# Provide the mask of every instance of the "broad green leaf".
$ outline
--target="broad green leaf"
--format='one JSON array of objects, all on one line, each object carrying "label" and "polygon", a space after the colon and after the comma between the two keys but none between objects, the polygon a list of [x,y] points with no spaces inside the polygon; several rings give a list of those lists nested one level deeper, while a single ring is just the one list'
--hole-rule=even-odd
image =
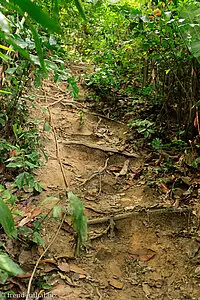
[{"label": "broad green leaf", "polygon": [[34,184],[34,186],[33,186],[36,191],[40,193],[42,192],[43,188],[40,182],[38,181],[37,180]]},{"label": "broad green leaf", "polygon": [[[8,278],[9,274],[8,276],[8,273],[1,269],[0,270],[0,280],[1,284],[4,284]],[[1,300],[1,292],[0,294],[0,300]],[[6,298],[4,299],[6,300]]]},{"label": "broad green leaf", "polygon": [[46,203],[49,202],[54,201],[52,202],[56,201],[56,202],[60,201],[60,199],[56,197],[50,196],[52,197],[48,197],[43,200],[40,204],[41,205]]},{"label": "broad green leaf", "polygon": [[14,220],[10,210],[6,204],[5,204],[1,198],[0,199],[0,223],[2,226],[4,230],[8,236],[16,238],[17,236],[17,232],[14,226]]},{"label": "broad green leaf", "polygon": [[84,20],[86,21],[86,17],[85,12],[83,8],[83,6],[81,2],[81,0],[75,0],[75,4],[79,12],[79,13]]},{"label": "broad green leaf", "polygon": [[55,20],[56,18],[56,22],[58,20],[59,8],[58,4],[58,0],[53,0],[53,15]]},{"label": "broad green leaf", "polygon": [[33,235],[33,241],[39,245],[42,245],[44,248],[45,244],[44,239],[42,238],[38,232],[34,232]]},{"label": "broad green leaf", "polygon": [[38,23],[43,27],[53,32],[57,32],[58,33],[61,31],[58,22],[50,18],[50,16],[45,12],[36,4],[30,0],[10,0],[10,2],[16,5],[18,5],[23,12],[27,12],[30,18],[34,20]]},{"label": "broad green leaf", "polygon": [[10,34],[9,25],[7,18],[0,12],[0,27],[3,32],[7,35],[8,35]]},{"label": "broad green leaf", "polygon": [[6,74],[13,75],[17,69],[18,68],[14,67],[12,68],[8,68],[5,72]]},{"label": "broad green leaf", "polygon": [[87,218],[84,214],[84,207],[82,203],[78,197],[71,192],[68,192],[69,206],[69,212],[71,215],[73,226],[77,232],[78,236],[76,251],[76,254],[79,255],[80,247],[86,242],[87,238]]},{"label": "broad green leaf", "polygon": [[196,106],[200,106],[200,100],[198,101],[194,104],[194,106],[198,107]]},{"label": "broad green leaf", "polygon": [[44,123],[43,130],[47,132],[49,132],[51,129],[51,127],[49,123]]},{"label": "broad green leaf", "polygon": [[6,253],[2,252],[0,252],[0,269],[1,269],[5,271],[10,275],[16,276],[18,275],[25,274],[25,272],[20,268],[18,264],[17,264],[12,260],[10,258]]},{"label": "broad green leaf", "polygon": [[60,217],[62,214],[62,209],[61,205],[55,205],[53,208],[53,217],[56,218]]},{"label": "broad green leaf", "polygon": [[12,45],[15,50],[16,50],[22,55],[29,60],[30,60],[30,58],[29,53],[20,47],[11,36],[7,37],[3,32],[0,32],[0,38],[1,38],[7,42],[11,45]]},{"label": "broad green leaf", "polygon": [[33,35],[34,39],[37,52],[39,58],[40,64],[44,72],[48,71],[46,69],[46,68],[43,56],[43,52],[39,36],[35,28],[32,24],[29,23],[29,26]]}]

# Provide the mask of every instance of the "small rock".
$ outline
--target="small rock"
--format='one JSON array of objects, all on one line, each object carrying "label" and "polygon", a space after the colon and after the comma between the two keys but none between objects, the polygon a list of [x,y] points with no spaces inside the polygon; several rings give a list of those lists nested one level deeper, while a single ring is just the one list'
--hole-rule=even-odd
[{"label": "small rock", "polygon": [[123,283],[115,279],[111,279],[110,281],[109,279],[109,284],[115,288],[118,289],[122,289],[124,285]]}]

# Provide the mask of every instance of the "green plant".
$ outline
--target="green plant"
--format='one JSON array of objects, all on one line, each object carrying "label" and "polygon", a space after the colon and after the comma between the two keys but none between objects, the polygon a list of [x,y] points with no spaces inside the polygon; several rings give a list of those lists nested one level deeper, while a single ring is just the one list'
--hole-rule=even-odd
[{"label": "green plant", "polygon": [[[42,238],[40,234],[41,228],[40,228],[36,225],[35,224],[36,221],[34,221],[32,228],[29,227],[24,225],[19,227],[19,234],[21,237],[21,238],[26,240],[26,242],[30,242],[30,241],[35,243],[44,247],[45,245],[44,239]],[[38,223],[41,224],[41,223],[42,222]]]},{"label": "green plant", "polygon": [[136,128],[136,131],[144,136],[144,138],[149,138],[152,133],[156,133],[154,132],[156,131],[151,128],[154,126],[154,123],[149,121],[150,120],[143,120],[137,119],[139,120],[135,120],[129,123],[128,126],[132,128]]},{"label": "green plant", "polygon": [[10,205],[14,205],[16,203],[17,199],[18,198],[14,195],[12,193],[9,189],[5,189],[3,185],[0,185],[0,196],[4,202],[10,204]]},{"label": "green plant", "polygon": [[163,146],[162,140],[158,138],[154,138],[151,143],[151,146],[156,150],[161,150]]},{"label": "green plant", "polygon": [[26,191],[32,191],[34,190],[38,192],[42,192],[42,186],[39,181],[35,180],[34,176],[31,174],[27,172],[22,172],[24,173],[20,173],[16,178],[14,182],[14,185],[20,189],[24,189]]},{"label": "green plant", "polygon": [[87,218],[84,214],[84,207],[79,198],[71,192],[68,192],[69,208],[69,212],[71,216],[73,226],[77,233],[77,234],[76,255],[79,256],[81,246],[84,245],[87,239]]},{"label": "green plant", "polygon": [[6,203],[7,201],[9,204],[10,200],[12,203],[15,199],[15,197],[11,195],[10,191],[6,191],[1,185],[0,202],[0,223],[2,226],[5,232],[9,237],[13,237],[16,238],[17,236],[17,232],[14,226],[14,220],[11,211]]}]

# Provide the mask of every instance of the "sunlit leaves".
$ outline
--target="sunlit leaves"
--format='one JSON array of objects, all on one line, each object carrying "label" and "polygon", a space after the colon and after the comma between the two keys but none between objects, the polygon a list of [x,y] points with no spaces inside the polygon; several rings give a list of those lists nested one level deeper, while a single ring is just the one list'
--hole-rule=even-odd
[{"label": "sunlit leaves", "polygon": [[1,197],[0,198],[0,223],[2,226],[4,230],[8,236],[16,238],[17,236],[17,232],[14,226],[14,221],[10,210],[7,205],[6,205]]},{"label": "sunlit leaves", "polygon": [[60,31],[60,27],[58,23],[54,20],[50,18],[48,14],[43,11],[40,7],[33,2],[29,0],[22,0],[24,1],[18,0],[10,0],[12,3],[20,7],[23,12],[27,12],[29,16],[43,27],[48,29],[50,31],[59,33]]},{"label": "sunlit leaves", "polygon": [[24,274],[24,272],[15,262],[11,260],[7,254],[3,252],[0,252],[0,269],[4,270],[5,271],[10,275],[16,276],[22,274]]},{"label": "sunlit leaves", "polygon": [[0,11],[0,27],[3,32],[8,35],[9,34],[10,34],[9,24],[7,19]]},{"label": "sunlit leaves", "polygon": [[81,2],[81,0],[75,0],[75,4],[79,12],[79,13],[84,20],[86,21],[86,17],[85,12],[83,8],[83,6]]}]

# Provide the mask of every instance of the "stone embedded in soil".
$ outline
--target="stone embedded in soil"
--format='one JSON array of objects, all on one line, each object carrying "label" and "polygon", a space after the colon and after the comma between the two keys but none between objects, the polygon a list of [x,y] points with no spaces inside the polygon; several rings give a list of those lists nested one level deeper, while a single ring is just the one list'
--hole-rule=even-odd
[{"label": "stone embedded in soil", "polygon": [[112,279],[108,281],[111,286],[117,289],[122,289],[124,285],[123,283],[115,279]]}]

